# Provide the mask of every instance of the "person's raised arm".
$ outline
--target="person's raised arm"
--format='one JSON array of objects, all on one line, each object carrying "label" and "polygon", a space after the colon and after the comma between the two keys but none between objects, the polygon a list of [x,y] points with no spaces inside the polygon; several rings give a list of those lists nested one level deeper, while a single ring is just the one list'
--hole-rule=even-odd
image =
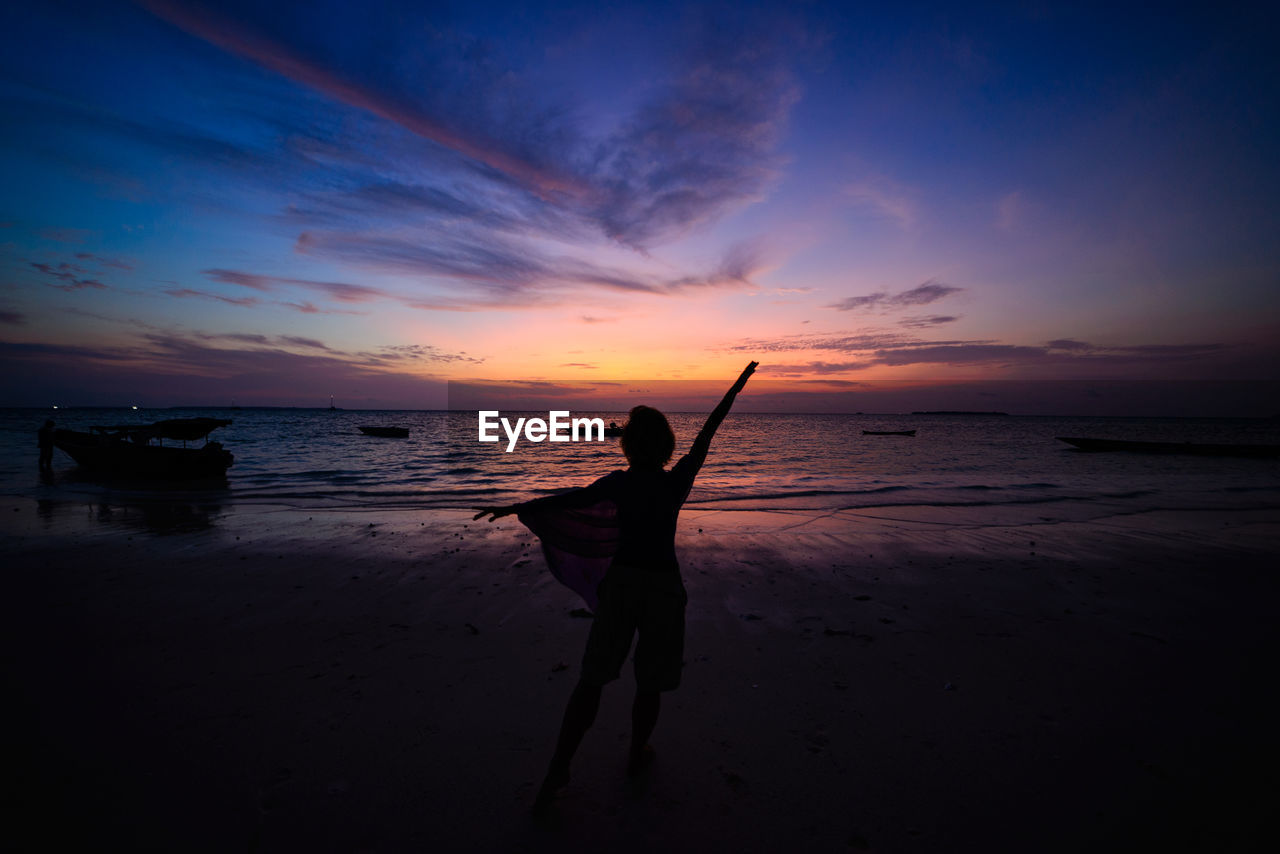
[{"label": "person's raised arm", "polygon": [[716,431],[730,410],[738,393],[742,391],[757,366],[758,362],[753,361],[748,364],[720,402],[710,414],[686,456],[687,463],[692,465],[695,474],[704,461],[709,449],[711,441]]}]

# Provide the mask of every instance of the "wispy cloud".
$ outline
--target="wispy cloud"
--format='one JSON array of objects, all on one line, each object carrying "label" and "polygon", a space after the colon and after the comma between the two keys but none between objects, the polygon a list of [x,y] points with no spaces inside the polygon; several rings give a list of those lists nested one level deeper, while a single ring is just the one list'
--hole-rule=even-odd
[{"label": "wispy cloud", "polygon": [[[340,45],[289,43],[282,34],[296,29],[281,23],[291,13],[286,9],[257,10],[256,21],[245,13],[234,18],[209,5],[158,0],[139,0],[151,12],[195,36],[341,102],[366,111],[537,189],[541,193],[577,193],[580,189],[574,177],[508,143],[503,136],[486,132],[480,121],[464,121],[448,108],[454,104],[440,84],[450,80],[446,68],[430,65],[437,52],[421,47],[423,30],[413,27],[352,35],[351,26],[363,31],[373,24],[349,15],[347,25],[333,30],[347,44],[365,42],[396,53],[394,58],[410,65],[407,69],[383,56],[359,55],[359,50],[340,51]],[[546,117],[534,114],[527,117],[530,125],[546,124]],[[481,84],[482,91],[491,88],[473,77],[468,82]],[[314,28],[306,28],[313,37],[320,32]],[[556,136],[551,128],[544,128],[548,136]]]},{"label": "wispy cloud", "polygon": [[[196,298],[209,300],[244,308],[254,308],[266,305],[280,306],[303,314],[318,315],[343,315],[354,316],[366,313],[360,311],[328,307],[322,308],[309,301],[295,302],[284,300],[267,300],[254,296],[234,296],[189,288],[172,288],[160,292],[166,295],[180,299]],[[263,279],[267,290],[271,290],[273,277],[254,277],[250,274],[246,274],[246,282],[257,278]],[[279,283],[312,284],[293,280],[283,280]],[[365,302],[366,300],[348,298],[345,302]]]},{"label": "wispy cloud", "polygon": [[777,176],[784,163],[775,151],[792,105],[799,98],[799,89],[787,66],[788,58],[778,36],[732,16],[705,23],[680,75],[615,134],[598,145],[593,176],[597,199],[592,212],[606,235],[626,245],[644,247],[687,231],[742,203],[756,199]]},{"label": "wispy cloud", "polygon": [[[376,234],[309,231],[301,234],[294,247],[299,253],[330,259],[386,273],[425,275],[464,280],[482,286],[492,293],[509,294],[555,277],[549,262],[534,251],[522,251],[513,244],[491,241],[487,243],[460,238],[414,239]],[[630,282],[620,282],[626,288]]]},{"label": "wispy cloud", "polygon": [[190,298],[208,299],[242,307],[252,307],[260,305],[262,301],[255,297],[230,297],[218,294],[187,288],[178,288],[162,291],[166,295],[181,299]]},{"label": "wispy cloud", "polygon": [[[523,244],[490,240],[482,242],[459,237],[414,238],[345,232],[304,232],[296,243],[297,252],[389,274],[437,277],[441,280],[439,296],[405,296],[360,286],[357,295],[400,299],[415,307],[435,309],[551,304],[560,301],[560,291],[581,286],[608,291],[669,295],[697,289],[749,286],[762,265],[760,255],[752,243],[731,244],[717,264],[707,272],[671,277],[604,266],[569,255],[551,256]],[[333,292],[337,285],[254,275],[228,271],[205,271],[219,280],[261,289],[287,283]],[[468,288],[448,287],[448,282],[466,282]]]},{"label": "wispy cloud", "polygon": [[814,374],[845,374],[852,371],[861,370],[870,367],[870,363],[853,361],[832,363],[817,361],[812,361],[799,364],[775,363],[761,365],[758,369],[761,373],[788,376],[798,376]]},{"label": "wispy cloud", "polygon": [[1105,346],[1092,344],[1071,339],[1058,339],[1047,343],[1045,348],[1051,351],[1065,351],[1078,354],[1083,358],[1103,358],[1114,361],[1125,360],[1143,361],[1152,359],[1169,360],[1191,359],[1218,355],[1229,351],[1233,347],[1221,343],[1199,344],[1119,345]]},{"label": "wispy cloud", "polygon": [[253,333],[194,333],[194,337],[202,341],[216,342],[221,341],[227,341],[239,344],[256,345],[262,347],[290,347],[306,349],[313,349],[334,352],[327,344],[316,339],[287,335],[271,336]]},{"label": "wispy cloud", "polygon": [[[262,180],[279,182],[292,164],[276,150],[267,146],[229,140],[217,132],[192,126],[186,121],[154,114],[124,115],[100,104],[52,96],[47,92],[18,90],[4,94],[5,107],[24,117],[21,131],[30,135],[29,144],[38,144],[44,156],[61,161],[72,173],[89,173],[95,182],[105,183],[128,197],[173,189],[148,186],[149,180],[116,158],[121,141],[150,154],[216,168],[224,178],[233,175],[238,178],[255,176]],[[82,245],[99,236],[96,232],[71,227],[40,230],[39,236],[51,242]],[[67,138],[94,140],[94,145],[68,145]],[[144,225],[121,224],[126,233],[144,231]],[[300,125],[290,130],[295,133],[316,133],[313,127]]]},{"label": "wispy cloud", "polygon": [[753,277],[764,268],[761,248],[758,243],[751,241],[741,241],[730,246],[714,269],[706,274],[698,276],[687,276],[667,281],[663,286],[664,290],[673,291],[691,287],[715,287],[727,285],[751,285]]},{"label": "wispy cloud", "polygon": [[[407,379],[421,376],[421,371],[434,365],[458,362],[480,363],[484,359],[423,344],[388,345],[373,353],[348,353],[333,349],[320,340],[296,336],[247,333],[182,333],[155,331],[143,333],[128,343],[104,346],[0,342],[0,353],[13,364],[45,366],[56,374],[64,374],[69,359],[88,375],[110,369],[118,387],[131,387],[137,382],[129,376],[188,377],[194,388],[211,388],[239,382],[246,386],[269,386],[286,395],[292,386],[299,389],[318,385],[312,379],[323,376],[326,383],[352,384],[400,374]],[[189,391],[166,379],[165,388],[190,400]]]},{"label": "wispy cloud", "polygon": [[919,341],[897,332],[873,332],[827,335],[804,334],[761,339],[757,338],[749,339],[730,345],[727,349],[734,351],[757,352],[788,352],[812,350],[833,351],[844,353],[860,353],[887,347],[908,346]]},{"label": "wispy cloud", "polygon": [[1095,349],[1091,344],[1072,339],[1058,339],[1047,342],[1046,347],[1051,350],[1058,350],[1075,352],[1088,351]]},{"label": "wispy cloud", "polygon": [[329,282],[264,275],[224,269],[209,269],[202,272],[206,277],[217,282],[233,284],[263,292],[277,291],[282,287],[294,286],[319,292],[337,301],[347,303],[362,303],[380,299],[392,298],[393,295],[383,290],[363,285],[339,282]]},{"label": "wispy cloud", "polygon": [[484,359],[469,355],[465,351],[456,353],[445,351],[432,345],[415,344],[411,345],[386,345],[375,353],[361,353],[360,356],[372,359],[378,363],[399,362],[442,363],[467,363],[478,364],[483,363]]},{"label": "wispy cloud", "polygon": [[1105,369],[1129,366],[1173,370],[1192,362],[1210,372],[1217,361],[1232,354],[1233,348],[1223,343],[1098,346],[1070,339],[1059,339],[1044,345],[1021,345],[988,340],[925,341],[890,333],[870,332],[864,334],[819,336],[801,335],[770,339],[751,339],[731,345],[728,350],[757,353],[836,352],[857,358],[835,362],[817,360],[760,367],[770,372],[798,374],[815,373],[822,374],[858,371],[877,366],[898,367],[928,365],[1022,369],[1049,366],[1067,369]]},{"label": "wispy cloud", "polygon": [[118,259],[105,257],[88,252],[79,252],[74,255],[79,260],[89,262],[127,272],[133,271],[134,266],[128,262]]},{"label": "wispy cloud", "polygon": [[930,328],[955,322],[960,319],[958,316],[942,315],[935,315],[931,316],[917,316],[905,318],[899,321],[898,325],[910,329],[915,329]]},{"label": "wispy cloud", "polygon": [[27,321],[26,316],[19,312],[7,310],[0,310],[0,323],[12,325],[25,325]]},{"label": "wispy cloud", "polygon": [[331,349],[324,343],[315,339],[296,336],[280,336],[279,340],[283,343],[299,347],[317,349],[326,351]]},{"label": "wispy cloud", "polygon": [[883,176],[874,176],[851,183],[844,188],[844,194],[850,203],[876,217],[891,220],[901,229],[910,229],[916,224],[918,213],[913,194],[900,185]]},{"label": "wispy cloud", "polygon": [[106,289],[107,285],[96,279],[87,277],[88,271],[84,268],[65,261],[56,265],[39,262],[31,262],[29,266],[55,281],[46,281],[47,286],[70,292],[87,289]]},{"label": "wispy cloud", "polygon": [[886,311],[899,308],[926,305],[940,300],[952,294],[960,292],[963,288],[947,285],[931,279],[911,289],[891,295],[886,290],[867,295],[850,297],[825,307],[841,311],[862,310],[873,310]]},{"label": "wispy cloud", "polygon": [[303,314],[316,315],[341,315],[356,316],[366,313],[360,311],[343,309],[321,308],[308,301],[298,302],[279,301],[275,304]]},{"label": "wispy cloud", "polygon": [[936,364],[958,366],[985,365],[1023,365],[1042,362],[1050,358],[1048,351],[1042,347],[980,342],[968,342],[942,345],[919,344],[901,348],[877,350],[869,361],[873,364],[896,366],[927,364]]},{"label": "wispy cloud", "polygon": [[[396,401],[412,401],[419,407],[437,407],[445,404],[444,382],[418,366],[396,366],[315,349],[276,346],[278,341],[221,346],[189,336],[155,334],[127,345],[103,347],[54,344],[23,344],[0,341],[0,359],[22,371],[24,377],[23,394],[39,388],[39,400],[58,399],[87,404],[119,404],[122,398],[151,405],[222,404],[233,398],[241,402],[274,405],[325,405],[331,393],[338,393],[346,405],[384,406],[405,405]],[[64,367],[69,363],[77,365],[75,382],[70,380]],[[0,377],[0,383],[8,383],[10,377]]]}]

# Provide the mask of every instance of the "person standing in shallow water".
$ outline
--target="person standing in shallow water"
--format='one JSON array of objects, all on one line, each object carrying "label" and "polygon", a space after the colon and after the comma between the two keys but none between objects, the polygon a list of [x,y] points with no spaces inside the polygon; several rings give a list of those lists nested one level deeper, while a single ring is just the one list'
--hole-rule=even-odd
[{"label": "person standing in shallow water", "polygon": [[506,515],[556,508],[579,508],[610,500],[617,506],[619,546],[598,589],[599,603],[586,645],[580,677],[570,697],[550,766],[535,801],[535,809],[544,810],[556,793],[569,782],[570,763],[584,735],[595,721],[603,686],[619,677],[635,635],[639,635],[634,658],[636,684],[628,769],[632,776],[643,771],[654,758],[649,739],[659,717],[661,692],[677,689],[682,675],[686,595],[674,547],[678,514],[708,453],[713,436],[759,363],[751,362],[709,416],[690,449],[670,470],[663,469],[674,451],[675,437],[666,417],[658,410],[644,405],[633,408],[619,441],[630,468],[613,472],[584,488],[516,505],[482,508],[473,519],[490,516],[489,522]]},{"label": "person standing in shallow water", "polygon": [[54,446],[53,442],[54,438],[55,422],[49,418],[38,431],[39,459],[39,470],[44,471],[52,471],[52,457]]}]

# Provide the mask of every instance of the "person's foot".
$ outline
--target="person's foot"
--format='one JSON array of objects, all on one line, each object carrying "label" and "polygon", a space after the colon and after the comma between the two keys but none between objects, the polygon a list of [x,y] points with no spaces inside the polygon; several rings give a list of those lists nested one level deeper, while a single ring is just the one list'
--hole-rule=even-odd
[{"label": "person's foot", "polygon": [[628,768],[628,772],[629,776],[635,777],[644,773],[654,761],[656,753],[653,747],[647,743],[639,750],[631,750]]},{"label": "person's foot", "polygon": [[536,797],[534,805],[535,814],[544,812],[550,805],[558,791],[566,786],[570,782],[569,770],[568,766],[553,762],[549,769]]}]

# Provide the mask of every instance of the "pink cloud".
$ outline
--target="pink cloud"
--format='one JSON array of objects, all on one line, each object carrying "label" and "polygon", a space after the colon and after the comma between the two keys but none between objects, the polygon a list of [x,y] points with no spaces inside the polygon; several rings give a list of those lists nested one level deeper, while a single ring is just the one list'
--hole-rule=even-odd
[{"label": "pink cloud", "polygon": [[379,299],[396,298],[392,294],[379,289],[363,285],[338,282],[328,282],[263,275],[223,269],[210,269],[203,271],[206,276],[214,281],[238,285],[265,292],[274,290],[279,286],[297,286],[322,292],[336,300],[349,303],[367,302]]}]

